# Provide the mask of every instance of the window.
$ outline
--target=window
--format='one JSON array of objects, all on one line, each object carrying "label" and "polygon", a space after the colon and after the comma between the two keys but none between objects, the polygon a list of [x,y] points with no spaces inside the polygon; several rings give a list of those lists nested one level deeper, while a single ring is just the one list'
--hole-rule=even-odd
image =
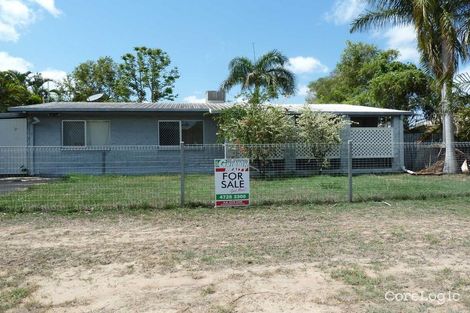
[{"label": "window", "polygon": [[159,121],[159,145],[166,146],[178,146],[182,140],[186,144],[203,144],[203,121],[193,120],[185,120],[183,121]]},{"label": "window", "polygon": [[110,121],[62,121],[62,142],[63,146],[101,146],[110,144]]},{"label": "window", "polygon": [[62,134],[63,146],[85,146],[85,121],[63,121]]},{"label": "window", "polygon": [[160,145],[173,146],[179,145],[181,141],[180,136],[180,122],[178,121],[163,121],[159,123],[159,141]]},{"label": "window", "polygon": [[86,140],[87,146],[104,146],[110,144],[110,121],[87,121],[86,123],[87,127],[86,132],[87,136]]},{"label": "window", "polygon": [[203,144],[203,122],[201,121],[181,121],[182,137],[184,139],[182,139],[185,144]]}]

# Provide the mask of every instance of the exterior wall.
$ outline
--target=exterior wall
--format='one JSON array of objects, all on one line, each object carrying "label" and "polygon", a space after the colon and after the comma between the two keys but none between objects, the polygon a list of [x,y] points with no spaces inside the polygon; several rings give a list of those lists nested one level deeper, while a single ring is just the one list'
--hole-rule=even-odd
[{"label": "exterior wall", "polygon": [[[41,122],[33,125],[29,122],[30,145],[31,149],[27,149],[29,162],[28,168],[29,174],[40,175],[64,175],[73,173],[92,174],[143,174],[166,173],[180,173],[180,149],[173,147],[158,147],[158,121],[165,120],[203,120],[204,124],[203,133],[204,144],[216,144],[216,123],[208,116],[202,113],[183,114],[167,113],[143,114],[134,113],[118,114],[94,114],[64,113],[57,116],[51,116],[47,114],[36,114],[31,116],[37,117]],[[109,120],[111,147],[88,147],[93,151],[79,147],[62,147],[62,120]],[[197,160],[197,156],[203,154],[202,148],[194,147],[185,152],[185,159],[192,159]],[[197,164],[193,162],[192,166],[188,168],[188,172],[200,172],[212,169],[212,163],[209,167],[204,164]],[[213,151],[215,159],[221,156],[217,151]],[[148,146],[146,147],[124,147],[126,146]]]},{"label": "exterior wall", "polygon": [[[158,146],[158,121],[165,120],[204,120],[204,145],[216,144],[216,124],[211,117],[202,113],[187,113],[183,114],[173,113],[81,113],[62,113],[56,116],[42,113],[29,116],[29,122],[34,116],[41,120],[37,124],[28,123],[28,148],[26,152],[28,162],[27,169],[30,174],[37,175],[65,175],[74,173],[91,174],[136,174],[181,173],[181,150],[177,147],[170,147]],[[369,155],[354,150],[354,143],[377,143],[379,135],[384,129],[374,132],[373,128],[367,129],[362,133],[369,134],[367,138],[361,138],[361,142],[353,142],[353,158],[356,163],[361,161],[382,164],[383,158],[392,159],[392,166],[388,168],[358,168],[354,171],[362,173],[399,171],[403,163],[403,148],[397,144],[403,142],[403,117],[397,116],[392,119],[391,136],[379,143],[390,147],[389,155],[378,155],[376,151],[371,151]],[[110,134],[111,145],[107,147],[90,147],[86,149],[79,147],[62,147],[62,120],[109,120],[111,129]],[[185,172],[189,173],[212,172],[212,159],[224,157],[223,146],[210,146],[204,147],[194,146],[184,150]],[[347,140],[355,138],[353,132],[362,130],[348,127],[342,133],[343,145],[336,151],[331,153],[330,157],[339,161],[339,172],[344,172],[347,166]],[[284,161],[285,170],[290,173],[297,172],[296,161],[305,158],[294,149],[290,149],[278,158]]]},{"label": "exterior wall", "polygon": [[[0,147],[10,147],[27,146],[27,123],[26,118],[0,118]],[[27,157],[25,149],[3,148],[0,151],[0,175],[13,174],[23,174],[26,167]]]},{"label": "exterior wall", "polygon": [[133,113],[119,114],[115,113],[111,114],[99,113],[101,114],[61,114],[58,116],[50,116],[47,114],[34,114],[35,117],[39,118],[40,122],[35,125],[31,125],[32,129],[34,146],[62,146],[62,120],[109,120],[111,129],[110,134],[111,145],[158,145],[158,121],[163,120],[203,120],[204,124],[204,144],[211,144],[216,143],[216,124],[213,119],[202,113],[182,114],[168,113],[142,114]]},{"label": "exterior wall", "polygon": [[393,149],[394,153],[392,166],[394,170],[400,171],[405,167],[404,152],[404,129],[403,116],[394,116],[392,120],[393,134],[393,145],[394,143]]}]

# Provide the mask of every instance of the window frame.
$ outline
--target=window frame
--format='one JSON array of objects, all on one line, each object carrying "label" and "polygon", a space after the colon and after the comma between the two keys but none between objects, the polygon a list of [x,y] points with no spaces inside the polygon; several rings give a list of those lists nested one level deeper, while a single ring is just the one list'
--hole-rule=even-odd
[{"label": "window frame", "polygon": [[[87,144],[88,140],[88,130],[87,132],[88,125],[87,125],[89,121],[94,122],[107,122],[109,126],[108,134],[109,142],[111,142],[111,121],[109,120],[80,120],[76,119],[78,120],[62,120],[61,123],[61,146],[66,148],[67,147],[73,148],[80,147],[94,147],[93,145],[89,145]],[[72,146],[64,145],[64,122],[83,122],[84,124],[84,145],[80,146]]]},{"label": "window frame", "polygon": [[[202,119],[184,119],[180,120],[158,120],[158,146],[165,147],[179,147],[180,145],[182,140],[183,136],[182,122],[186,121],[197,122],[202,122],[202,141],[201,145],[205,144],[204,143],[205,137],[204,124],[204,120]],[[163,122],[178,122],[179,126],[179,142],[180,144],[176,145],[161,145],[160,142],[160,123],[162,123]]]},{"label": "window frame", "polygon": [[[62,120],[61,135],[62,138],[61,139],[62,147],[86,147],[87,135],[87,129],[86,120]],[[64,140],[65,139],[64,132],[64,123],[67,122],[82,122],[84,126],[84,145],[76,146],[78,145],[65,145]]]}]

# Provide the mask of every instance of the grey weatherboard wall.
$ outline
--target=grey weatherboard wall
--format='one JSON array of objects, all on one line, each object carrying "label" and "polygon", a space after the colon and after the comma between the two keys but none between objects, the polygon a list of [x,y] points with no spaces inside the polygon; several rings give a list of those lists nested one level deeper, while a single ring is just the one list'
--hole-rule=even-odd
[{"label": "grey weatherboard wall", "polygon": [[[181,150],[177,147],[159,146],[158,122],[164,120],[203,120],[204,144],[213,146],[193,146],[184,150],[185,172],[210,172],[212,168],[212,159],[223,157],[223,148],[219,145],[215,147],[217,127],[212,115],[231,105],[227,103],[185,104],[177,103],[47,103],[35,105],[10,108],[11,111],[23,114],[28,120],[28,147],[18,148],[27,154],[25,167],[30,175],[65,175],[74,173],[95,174],[111,173],[125,174],[177,173],[181,172]],[[361,172],[390,171],[400,171],[403,164],[403,148],[398,144],[403,142],[403,116],[410,112],[348,105],[314,105],[316,110],[349,116],[392,116],[392,127],[386,136],[369,136],[371,129],[346,128],[342,135],[343,143],[350,139],[358,143],[377,143],[376,147],[370,147],[372,154],[354,153],[360,147],[353,145],[353,158],[358,161],[374,158],[380,164],[382,157],[392,160],[391,166],[386,168],[357,168]],[[62,120],[105,120],[110,122],[110,145],[102,147],[62,147]],[[281,156],[288,171],[296,171],[296,163],[306,156],[293,150]],[[346,149],[341,149],[338,158],[341,162],[340,167],[344,171],[346,156]],[[285,106],[286,110],[292,114],[298,111],[299,106]],[[377,153],[388,143],[389,148],[386,155]],[[377,129],[376,134],[385,133]],[[22,153],[18,151],[11,154]]]},{"label": "grey weatherboard wall", "polygon": [[29,122],[29,127],[33,128],[30,133],[33,138],[34,146],[62,146],[62,120],[105,120],[110,121],[110,135],[111,145],[158,145],[158,121],[165,120],[203,120],[204,126],[204,144],[212,144],[216,143],[216,134],[217,130],[216,123],[208,116],[202,113],[171,113],[161,112],[159,113],[146,114],[138,113],[127,113],[123,114],[117,113],[61,113],[56,116],[48,114],[35,113],[34,116],[39,118],[40,122],[34,125]]},{"label": "grey weatherboard wall", "polygon": [[[89,174],[139,174],[162,173],[179,173],[181,169],[180,164],[181,150],[177,147],[164,147],[158,146],[158,122],[164,120],[203,120],[203,139],[205,145],[215,144],[217,128],[215,121],[203,112],[186,113],[157,112],[153,113],[112,113],[108,112],[98,113],[85,113],[62,113],[58,114],[36,113],[30,115],[39,119],[39,123],[28,123],[30,148],[28,148],[29,160],[27,167],[31,175],[64,175],[72,173]],[[105,120],[110,121],[110,137],[111,147],[89,147],[85,148],[77,147],[62,147],[62,120]],[[206,171],[211,167],[206,164],[202,164],[196,160],[223,157],[223,149],[214,147],[210,149],[199,147],[189,147],[185,152],[188,173]],[[132,148],[126,147],[119,148],[119,146],[133,146]]]}]

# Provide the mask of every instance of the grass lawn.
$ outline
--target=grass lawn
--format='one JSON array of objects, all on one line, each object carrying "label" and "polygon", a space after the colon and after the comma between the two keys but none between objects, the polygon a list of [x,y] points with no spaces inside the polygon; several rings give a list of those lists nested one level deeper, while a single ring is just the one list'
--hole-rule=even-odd
[{"label": "grass lawn", "polygon": [[[179,176],[73,176],[51,183],[35,186],[29,189],[0,196],[0,211],[29,211],[62,209],[66,208],[72,210],[140,207],[144,206],[157,208],[178,206],[180,197],[179,189],[180,183]],[[383,201],[398,199],[427,199],[462,196],[470,196],[470,177],[461,175],[449,176],[412,176],[403,174],[393,175],[365,175],[355,176],[353,180],[354,197],[356,201]],[[251,179],[251,191],[252,203],[260,205],[290,203],[334,203],[347,201],[347,176],[328,176],[320,176],[266,180]],[[188,205],[211,206],[214,187],[213,177],[209,175],[187,175],[185,186],[185,198]]]},{"label": "grass lawn", "polygon": [[[247,209],[179,208],[163,210],[143,208],[78,212],[61,211],[64,215],[41,212],[19,214],[11,212],[0,213],[0,311],[21,312],[232,312],[364,312],[369,313],[470,312],[470,205],[467,197],[455,197],[420,200],[390,200],[386,203],[378,202],[323,204],[291,204],[258,206]],[[430,294],[459,294],[458,300],[389,302],[384,298],[387,291],[396,294],[408,292]]]}]

